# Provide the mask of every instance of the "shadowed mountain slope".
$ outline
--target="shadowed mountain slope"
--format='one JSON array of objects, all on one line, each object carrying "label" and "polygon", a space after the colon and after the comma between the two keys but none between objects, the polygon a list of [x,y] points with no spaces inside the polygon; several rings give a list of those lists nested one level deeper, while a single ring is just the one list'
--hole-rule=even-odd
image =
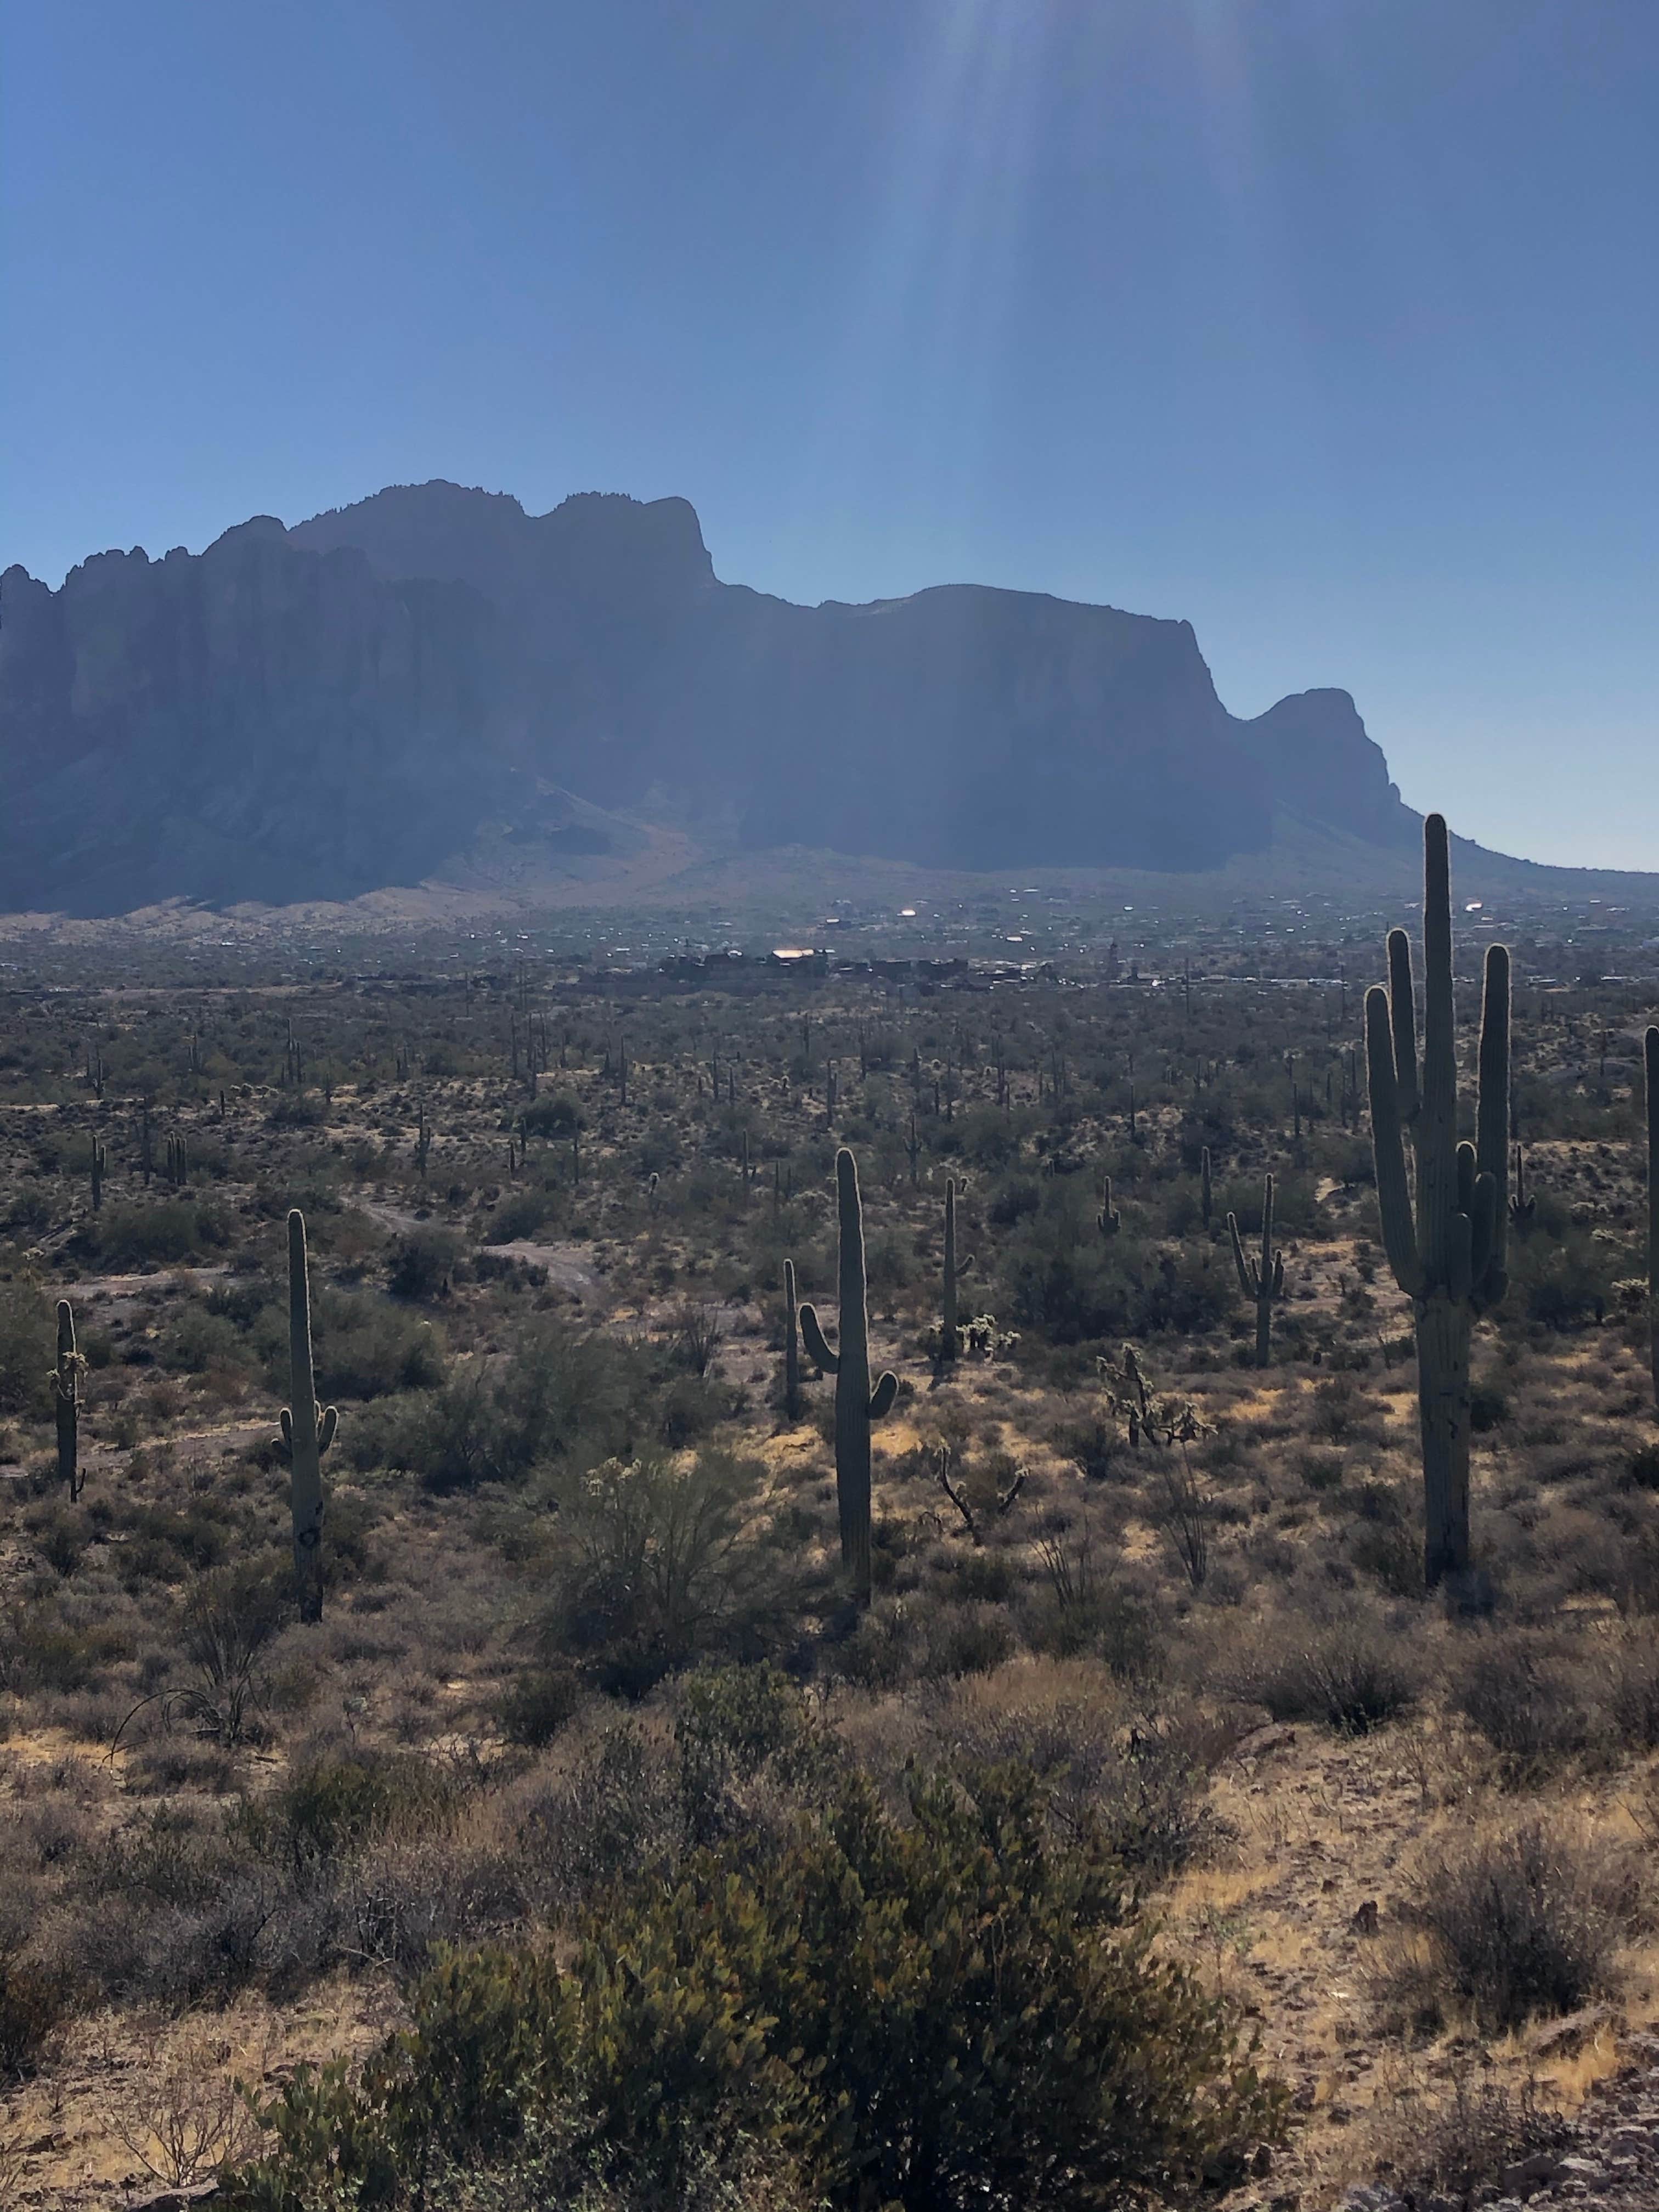
[{"label": "shadowed mountain slope", "polygon": [[1389,857],[1414,842],[1416,826],[1346,693],[1314,690],[1244,722],[1222,707],[1190,625],[1022,592],[956,584],[865,605],[799,606],[719,580],[687,502],[583,494],[538,517],[511,498],[437,483],[392,489],[289,529],[264,516],[231,530],[201,554],[103,553],[77,567],[56,593],[15,567],[0,578],[0,766],[15,802],[0,823],[0,907],[108,915],[177,895],[213,902],[337,898],[440,876],[486,831],[574,861],[627,846],[626,817],[671,826],[714,855],[793,846],[959,871],[1073,867],[1209,872],[1270,847],[1277,817]]}]

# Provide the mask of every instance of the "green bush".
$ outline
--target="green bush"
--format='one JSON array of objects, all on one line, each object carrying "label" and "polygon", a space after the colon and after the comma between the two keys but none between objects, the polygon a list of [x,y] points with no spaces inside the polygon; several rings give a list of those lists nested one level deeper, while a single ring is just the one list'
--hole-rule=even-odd
[{"label": "green bush", "polygon": [[673,2192],[711,2152],[744,2138],[775,2148],[831,2206],[878,2204],[931,2212],[1044,2203],[1068,2212],[1140,2196],[1175,2196],[1237,2168],[1243,2150],[1281,2131],[1284,2094],[1240,2053],[1224,2009],[1123,1920],[1124,1879],[1093,1833],[1056,1843],[1030,1774],[1006,1769],[917,1786],[907,1820],[887,1814],[869,1783],[849,1778],[823,1815],[757,1848],[741,1835],[690,1857],[674,1881],[615,1895],[588,1923],[568,1967],[540,1948],[494,1948],[447,1958],[416,1990],[410,2029],[389,2041],[353,2081],[343,2067],[300,2074],[265,2109],[276,2149],[229,2179],[229,2202],[254,2212],[298,2212],[327,2186],[340,2206],[393,2203],[444,2162],[499,2165],[556,2120],[590,2171],[626,2173]]},{"label": "green bush", "polygon": [[76,1243],[110,1270],[137,1270],[148,1266],[166,1266],[201,1260],[224,1248],[230,1242],[228,1224],[215,1209],[185,1197],[149,1202],[112,1203],[78,1230]]},{"label": "green bush", "polygon": [[422,1228],[411,1231],[394,1243],[386,1285],[393,1297],[411,1302],[430,1299],[446,1287],[460,1256],[460,1244],[453,1234],[445,1229]]}]

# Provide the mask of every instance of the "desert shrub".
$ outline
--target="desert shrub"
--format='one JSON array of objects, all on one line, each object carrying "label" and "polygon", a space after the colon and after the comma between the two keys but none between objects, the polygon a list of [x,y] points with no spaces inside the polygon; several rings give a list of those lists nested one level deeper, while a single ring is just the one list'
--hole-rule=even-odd
[{"label": "desert shrub", "polygon": [[388,1269],[387,1287],[393,1297],[415,1303],[430,1299],[447,1287],[461,1255],[459,1240],[447,1230],[422,1227],[409,1233],[394,1243]]},{"label": "desert shrub", "polygon": [[301,1760],[276,1788],[258,1799],[246,1798],[236,1811],[233,1831],[260,1856],[304,1877],[338,1858],[395,1833],[443,1824],[452,1817],[459,1802],[459,1786],[449,1771],[415,1754],[364,1751],[344,1753],[321,1752]]},{"label": "desert shrub", "polygon": [[1642,1751],[1659,1748],[1659,1648],[1650,1637],[1631,1636],[1614,1654],[1607,1705],[1608,1718],[1619,1741]]},{"label": "desert shrub", "polygon": [[29,1517],[29,1532],[40,1555],[58,1576],[66,1579],[75,1574],[96,1534],[85,1512],[56,1502]]},{"label": "desert shrub", "polygon": [[1177,1730],[1158,1718],[1098,1697],[1097,1686],[1067,1687],[1055,1697],[1017,1693],[1001,1702],[1001,1677],[986,1685],[982,1702],[965,1689],[944,1716],[955,1758],[973,1768],[1016,1761],[1029,1765],[1044,1786],[1050,1814],[1066,1830],[1096,1829],[1118,1862],[1141,1878],[1164,1879],[1182,1869],[1202,1849],[1212,1831],[1205,1775]]},{"label": "desert shrub", "polygon": [[1222,2010],[1122,1921],[1123,1880],[1097,1838],[1054,1838],[1031,1778],[1005,1771],[960,1784],[921,1782],[906,1822],[885,1814],[867,1783],[848,1779],[825,1818],[803,1821],[781,1847],[750,1852],[741,1836],[689,1858],[676,1881],[612,1896],[567,1967],[541,1949],[496,1948],[446,1960],[414,1995],[411,2028],[373,2057],[362,2075],[303,2073],[266,2107],[276,2150],[232,2182],[234,2204],[287,2209],[328,2177],[343,2204],[384,2202],[438,2158],[480,2166],[509,2156],[531,2122],[564,2104],[595,2164],[679,2192],[700,2159],[742,2136],[786,2152],[832,2205],[872,2202],[928,2212],[1042,2203],[1072,2208],[1190,2186],[1281,2125],[1282,2094],[1240,2056]]},{"label": "desert shrub", "polygon": [[540,1097],[522,1109],[519,1118],[525,1133],[544,1138],[568,1138],[587,1126],[580,1103],[573,1095],[565,1091]]},{"label": "desert shrub", "polygon": [[416,1395],[398,1409],[380,1443],[388,1463],[417,1474],[438,1493],[472,1488],[485,1481],[520,1482],[540,1462],[589,1465],[628,1445],[646,1411],[646,1376],[639,1353],[598,1334],[582,1335],[550,1323],[525,1331],[504,1361],[471,1365],[438,1390]]},{"label": "desert shrub", "polygon": [[14,2081],[33,2072],[44,2054],[66,2010],[67,1993],[59,1977],[26,1954],[15,1937],[0,1943],[0,2080]]},{"label": "desert shrub", "polygon": [[684,1844],[684,1805],[679,1763],[631,1727],[611,1729],[585,1748],[566,1775],[527,1808],[522,1824],[524,1855],[554,1908],[562,1913],[584,1907],[615,1884],[665,1875],[677,1862]]},{"label": "desert shrub", "polygon": [[245,1340],[230,1320],[210,1311],[205,1304],[192,1300],[185,1304],[163,1334],[159,1349],[161,1364],[178,1372],[200,1374],[214,1368],[233,1369],[248,1364],[248,1352]]},{"label": "desert shrub", "polygon": [[52,1308],[46,1297],[27,1284],[0,1284],[0,1414],[44,1414],[50,1404],[48,1376],[53,1364],[55,1339]]},{"label": "desert shrub", "polygon": [[77,1239],[103,1267],[114,1270],[172,1265],[205,1258],[229,1243],[229,1228],[216,1210],[185,1196],[149,1202],[110,1203],[77,1230]]},{"label": "desert shrub", "polygon": [[1338,1623],[1309,1632],[1302,1624],[1281,1623],[1269,1632],[1238,1674],[1239,1692],[1266,1707],[1274,1721],[1316,1720],[1345,1734],[1363,1735],[1408,1711],[1419,1693],[1419,1681],[1399,1638],[1364,1620]]},{"label": "desert shrub", "polygon": [[1424,1863],[1411,1902],[1411,1917],[1430,1938],[1443,1985],[1492,2034],[1515,2030],[1534,2015],[1571,2013],[1611,1986],[1614,1954],[1627,1929],[1637,1899],[1630,1870],[1575,1829],[1534,1815],[1502,1832],[1454,1844]]},{"label": "desert shrub", "polygon": [[556,1201],[552,1194],[540,1189],[514,1193],[501,1200],[490,1218],[489,1241],[494,1244],[534,1239],[556,1212]]},{"label": "desert shrub", "polygon": [[515,1677],[503,1691],[497,1709],[501,1732],[509,1742],[538,1749],[550,1742],[571,1720],[580,1699],[580,1682],[574,1670],[568,1666],[544,1665],[528,1668]]},{"label": "desert shrub", "polygon": [[[445,1368],[443,1340],[437,1327],[380,1299],[359,1291],[349,1297],[328,1289],[313,1299],[313,1314],[319,1387],[328,1397],[365,1400],[399,1391],[429,1389],[442,1383]],[[287,1388],[287,1315],[281,1311],[280,1382]]]},{"label": "desert shrub", "polygon": [[1574,1755],[1585,1748],[1592,1734],[1582,1678],[1564,1655],[1523,1634],[1484,1636],[1468,1650],[1453,1674],[1449,1686],[1452,1704],[1510,1764],[1513,1777],[1525,1776],[1544,1764]]},{"label": "desert shrub", "polygon": [[550,1632],[565,1650],[581,1656],[601,1686],[636,1694],[694,1656],[718,1651],[763,1610],[770,1593],[767,1553],[744,1533],[764,1476],[761,1466],[723,1452],[705,1450],[687,1468],[661,1458],[611,1459],[567,1491],[556,1525],[560,1599]]}]

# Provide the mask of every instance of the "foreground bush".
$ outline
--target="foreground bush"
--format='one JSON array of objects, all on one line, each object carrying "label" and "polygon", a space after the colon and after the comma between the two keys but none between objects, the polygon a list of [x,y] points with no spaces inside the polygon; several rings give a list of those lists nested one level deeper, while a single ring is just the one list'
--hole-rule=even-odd
[{"label": "foreground bush", "polygon": [[745,2144],[786,2165],[808,2197],[945,2212],[951,2207],[1097,2206],[1131,2194],[1176,2197],[1226,2171],[1254,2139],[1279,2133],[1282,2094],[1240,2055],[1223,2010],[1122,1921],[1124,1879],[1097,1834],[1057,1844],[1030,1774],[1001,1768],[980,1774],[970,1792],[941,1778],[918,1786],[907,1823],[892,1818],[862,1778],[843,1781],[821,1815],[759,1845],[740,1836],[686,1859],[672,1883],[614,1897],[588,1920],[569,1966],[530,1947],[453,1954],[416,1990],[410,2031],[387,2042],[354,2082],[342,2067],[301,2074],[265,2111],[277,2148],[231,2182],[229,2202],[256,2212],[402,2203],[442,2171],[546,2164],[551,2138],[569,2174],[626,2175],[668,2193]]}]

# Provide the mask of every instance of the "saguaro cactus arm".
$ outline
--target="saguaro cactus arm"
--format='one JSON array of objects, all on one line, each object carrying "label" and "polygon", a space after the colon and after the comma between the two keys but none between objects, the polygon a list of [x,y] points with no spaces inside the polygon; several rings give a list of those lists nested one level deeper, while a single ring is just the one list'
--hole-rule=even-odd
[{"label": "saguaro cactus arm", "polygon": [[822,1372],[833,1376],[840,1374],[841,1364],[838,1355],[830,1349],[824,1337],[813,1304],[808,1301],[799,1307],[799,1318],[801,1335],[809,1356]]},{"label": "saguaro cactus arm", "polygon": [[871,1393],[868,1402],[869,1417],[872,1421],[880,1420],[890,1412],[896,1398],[898,1377],[890,1370],[885,1370],[878,1378]]},{"label": "saguaro cactus arm", "polygon": [[[1403,1142],[1404,1117],[1397,1073],[1398,1025],[1390,1024],[1390,991],[1378,985],[1367,992],[1365,1004],[1367,1062],[1376,1184],[1384,1250],[1400,1289],[1414,1300],[1422,1295],[1425,1277],[1418,1250]],[[1405,986],[1409,997],[1409,968]],[[1411,1089],[1415,1091],[1415,1068]]]}]

